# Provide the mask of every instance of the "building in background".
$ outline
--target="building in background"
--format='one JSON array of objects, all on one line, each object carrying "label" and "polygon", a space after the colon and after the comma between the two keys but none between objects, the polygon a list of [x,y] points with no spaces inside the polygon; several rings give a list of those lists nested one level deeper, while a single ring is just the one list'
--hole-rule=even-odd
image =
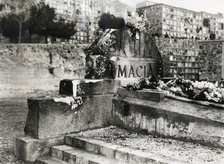
[{"label": "building in background", "polygon": [[157,4],[154,2],[148,1],[144,1],[136,4],[136,8],[139,8],[152,5]]},{"label": "building in background", "polygon": [[187,39],[174,39],[159,37],[155,37],[156,44],[164,60],[164,76],[167,77],[172,77],[172,76],[176,77],[180,77],[186,79],[191,79],[198,80],[199,78],[199,49],[199,45],[197,40]]},{"label": "building in background", "polygon": [[118,0],[37,0],[38,2],[42,1],[46,4],[49,4],[49,6],[55,9],[57,15],[62,17],[70,21],[77,21],[77,32],[75,36],[74,35],[74,40],[78,43],[90,43],[94,40],[96,35],[96,31],[98,30],[98,22],[100,18],[100,16],[104,13],[110,13],[115,15],[116,16],[122,16],[122,17],[126,14],[127,16],[127,11],[133,10],[134,9],[128,6],[128,5],[123,3]]},{"label": "building in background", "polygon": [[106,9],[108,1],[104,0],[76,0],[76,5],[75,9],[77,24],[77,32],[75,36],[75,40],[76,40],[80,43],[90,43],[94,39],[95,33],[98,27],[97,23],[100,17],[100,16]]},{"label": "building in background", "polygon": [[73,21],[75,16],[75,0],[42,0],[46,5],[47,3],[50,7],[54,8],[57,15],[66,19],[70,21]]},{"label": "building in background", "polygon": [[224,29],[223,27],[224,19],[222,14],[214,14],[203,12],[198,12],[182,8],[159,3],[151,3],[147,1],[137,4],[138,10],[144,11],[152,26],[152,33],[159,36],[164,36],[176,38],[191,38],[203,40],[216,39],[222,39],[224,34]]},{"label": "building in background", "polygon": [[128,11],[133,11],[133,8],[129,7],[128,5],[123,3],[118,0],[76,0],[75,10],[76,16],[77,21],[78,19],[77,28],[77,32],[75,38],[78,42],[79,43],[90,43],[95,39],[97,30],[98,30],[98,20],[99,22],[100,16],[104,13],[109,13],[119,17],[124,17],[126,16]]}]

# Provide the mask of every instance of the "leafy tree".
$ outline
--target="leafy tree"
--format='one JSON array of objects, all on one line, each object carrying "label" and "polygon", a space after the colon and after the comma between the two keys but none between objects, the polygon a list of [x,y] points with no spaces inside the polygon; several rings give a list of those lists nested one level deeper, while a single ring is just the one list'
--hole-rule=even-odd
[{"label": "leafy tree", "polygon": [[29,31],[30,35],[35,34],[41,35],[45,36],[46,43],[47,41],[47,37],[49,36],[59,38],[68,39],[75,34],[76,30],[75,31],[76,22],[69,22],[62,18],[61,17],[58,21],[56,18],[56,14],[54,8],[51,8],[50,6],[43,3],[41,3],[37,5],[31,7],[31,10],[29,24]]},{"label": "leafy tree", "polygon": [[2,35],[5,37],[12,39],[12,38],[14,39],[18,37],[19,35],[19,24],[15,21],[12,19],[13,15],[9,15],[9,16],[4,17],[3,16],[1,25],[2,29]]},{"label": "leafy tree", "polygon": [[0,10],[1,12],[4,8],[4,4],[0,4]]},{"label": "leafy tree", "polygon": [[75,27],[76,23],[72,22],[69,23],[67,22],[63,19],[59,19],[59,21],[52,23],[47,26],[48,27],[40,31],[40,34],[43,34],[45,36],[49,35],[49,36],[57,38],[70,39],[70,37],[74,35],[76,31],[74,27]]},{"label": "leafy tree", "polygon": [[31,7],[30,12],[29,28],[29,32],[31,35],[34,34],[39,34],[46,29],[47,29],[50,24],[53,24],[56,17],[56,15],[55,10],[48,5],[43,4],[45,3],[41,3],[37,5]]},{"label": "leafy tree", "polygon": [[32,0],[19,0],[14,2],[13,3],[13,7],[12,7],[13,9],[11,13],[12,15],[11,14],[11,19],[18,23],[19,27],[18,37],[18,41],[20,44],[21,40],[23,24],[25,24],[25,23],[29,18],[29,12],[30,8],[33,4]]},{"label": "leafy tree", "polygon": [[123,18],[115,17],[115,16],[108,13],[103,13],[105,14],[102,14],[98,23],[99,27],[103,30],[110,28],[117,29],[124,29],[125,27],[125,22]]},{"label": "leafy tree", "polygon": [[[4,36],[9,37],[14,37],[12,38],[18,37],[18,41],[20,44],[22,34],[23,26],[25,23],[29,18],[29,9],[32,4],[33,6],[33,4],[32,0],[19,0],[15,1],[7,1],[3,4],[10,6],[11,11],[9,13],[5,12],[5,14],[3,11],[2,25],[3,27],[2,28]],[[4,10],[4,8],[1,9]]]}]

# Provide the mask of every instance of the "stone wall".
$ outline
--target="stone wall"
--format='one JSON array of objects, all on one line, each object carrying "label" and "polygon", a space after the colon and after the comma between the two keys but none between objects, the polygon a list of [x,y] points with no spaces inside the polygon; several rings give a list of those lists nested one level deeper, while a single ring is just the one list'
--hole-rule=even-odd
[{"label": "stone wall", "polygon": [[221,66],[224,65],[224,40],[218,40],[200,41],[192,39],[181,39],[159,38],[155,38],[156,45],[157,45],[160,52],[163,57],[164,63],[164,68],[165,76],[173,76],[182,77],[188,79],[204,80],[215,81],[220,81],[224,76],[224,67]]},{"label": "stone wall", "polygon": [[76,45],[60,44],[19,44],[1,44],[0,47],[0,97],[17,96],[26,96],[27,93],[30,93],[36,90],[53,90],[58,89],[59,83],[61,79],[70,78],[83,78],[85,75],[85,55],[83,51],[83,46]]},{"label": "stone wall", "polygon": [[198,58],[199,46],[197,40],[191,39],[180,39],[160,38],[156,37],[155,39],[156,45],[157,45],[160,52],[163,57],[164,63],[164,76],[168,77],[171,76],[177,76],[188,79],[198,79],[199,77]]}]

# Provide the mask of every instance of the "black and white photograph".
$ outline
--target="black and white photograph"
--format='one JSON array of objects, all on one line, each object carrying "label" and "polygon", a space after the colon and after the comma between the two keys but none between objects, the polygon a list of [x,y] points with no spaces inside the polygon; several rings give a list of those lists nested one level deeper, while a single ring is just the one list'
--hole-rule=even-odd
[{"label": "black and white photograph", "polygon": [[224,164],[224,1],[220,0],[96,0],[0,0],[0,164]]}]

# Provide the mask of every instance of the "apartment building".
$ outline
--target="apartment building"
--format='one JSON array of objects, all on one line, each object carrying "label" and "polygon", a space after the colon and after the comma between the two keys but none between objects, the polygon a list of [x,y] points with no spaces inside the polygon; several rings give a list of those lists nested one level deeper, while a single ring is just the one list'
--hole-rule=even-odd
[{"label": "apartment building", "polygon": [[222,14],[214,14],[203,12],[198,12],[182,8],[159,3],[152,3],[145,1],[147,2],[137,4],[137,9],[145,11],[145,13],[149,20],[152,26],[152,33],[162,36],[167,36],[177,38],[193,38],[202,40],[217,39],[222,39],[223,37],[224,31],[223,27],[224,19]]},{"label": "apartment building", "polygon": [[127,11],[131,8],[126,4],[122,3],[118,0],[35,0],[41,2],[42,1],[49,5],[51,7],[55,8],[56,14],[63,17],[68,20],[75,21],[73,20],[77,21],[77,31],[74,37],[74,41],[78,42],[79,43],[91,43],[95,38],[97,29],[98,31],[98,22],[100,18],[100,16],[104,13],[110,13],[115,15],[118,16],[124,17],[125,13],[127,16]]},{"label": "apartment building", "polygon": [[144,1],[136,4],[136,8],[139,8],[152,5],[157,4],[154,2],[148,1]]},{"label": "apartment building", "polygon": [[75,0],[41,0],[43,1],[51,7],[54,8],[57,15],[62,17],[68,20],[74,20],[75,12]]},{"label": "apartment building", "polygon": [[76,40],[80,43],[90,43],[95,39],[94,37],[98,27],[98,24],[97,24],[101,14],[107,10],[109,0],[76,0],[76,8],[75,6],[76,19],[78,20],[77,25],[77,32],[75,36],[75,40]]},{"label": "apartment building", "polygon": [[76,0],[75,11],[76,9],[76,17],[78,21],[77,26],[78,31],[77,32],[75,38],[79,43],[91,43],[95,38],[97,29],[98,31],[98,22],[100,18],[100,16],[104,13],[110,13],[116,16],[121,17],[125,17],[126,14],[127,16],[127,11],[133,10],[132,8],[125,4],[120,2],[119,0]]},{"label": "apartment building", "polygon": [[164,76],[168,76],[168,77],[172,76],[177,77],[181,77],[187,79],[193,79],[198,80],[199,78],[199,55],[198,57],[199,51],[199,45],[197,41],[198,40],[186,39],[172,39],[168,38],[156,37],[155,40],[156,44],[160,51],[160,52],[164,59]]}]

